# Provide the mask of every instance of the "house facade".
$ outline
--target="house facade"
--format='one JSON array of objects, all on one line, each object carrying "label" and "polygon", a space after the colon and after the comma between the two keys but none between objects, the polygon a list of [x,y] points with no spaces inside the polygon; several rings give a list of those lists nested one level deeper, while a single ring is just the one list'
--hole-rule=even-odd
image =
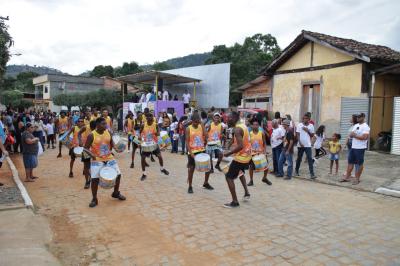
[{"label": "house facade", "polygon": [[272,78],[262,75],[236,89],[235,90],[242,93],[242,98],[241,107],[246,108],[258,108],[267,110],[272,112]]},{"label": "house facade", "polygon": [[367,113],[369,123],[371,127],[371,138],[375,141],[379,132],[392,130],[393,118],[393,96],[400,96],[400,76],[389,73],[373,74],[377,70],[389,66],[400,63],[400,53],[387,47],[362,43],[352,40],[307,31],[303,31],[277,58],[263,70],[264,76],[272,76],[272,103],[274,111],[279,111],[284,114],[291,114],[295,121],[300,121],[302,116],[306,112],[311,112],[313,120],[319,125],[326,125],[328,137],[334,132],[345,132],[350,126],[349,121],[352,113],[361,112]]}]

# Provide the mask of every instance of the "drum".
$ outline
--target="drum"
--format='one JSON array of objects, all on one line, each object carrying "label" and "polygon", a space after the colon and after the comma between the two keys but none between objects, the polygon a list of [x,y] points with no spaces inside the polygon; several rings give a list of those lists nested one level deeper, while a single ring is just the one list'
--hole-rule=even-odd
[{"label": "drum", "polygon": [[141,145],[141,143],[140,139],[136,136],[132,136],[131,141],[136,144],[139,145]]},{"label": "drum", "polygon": [[255,166],[255,170],[256,172],[260,172],[266,170],[268,165],[268,163],[265,155],[263,154],[259,154],[261,155],[254,155],[252,158],[252,160]]},{"label": "drum", "polygon": [[230,165],[230,163],[225,165],[221,168],[221,169],[224,174],[226,175],[228,173]]},{"label": "drum", "polygon": [[210,157],[208,154],[204,153],[199,153],[201,154],[197,154],[194,159],[195,161],[195,169],[199,172],[208,172],[211,170],[211,166]]},{"label": "drum", "polygon": [[207,144],[209,146],[221,145],[221,142],[219,141],[208,141]]},{"label": "drum", "polygon": [[70,131],[66,132],[61,136],[59,137],[59,141],[69,148],[69,147],[71,143],[73,138],[72,133],[68,138],[69,132]]},{"label": "drum", "polygon": [[120,137],[121,136],[115,135],[112,137],[114,144],[114,150],[119,153],[123,152],[126,149],[127,145],[127,141]]},{"label": "drum", "polygon": [[142,153],[143,152],[151,152],[155,151],[158,147],[158,144],[153,142],[145,142],[141,144]]},{"label": "drum", "polygon": [[169,136],[167,131],[162,131],[161,130],[160,135],[158,142],[160,146],[165,147],[170,145],[171,144],[171,140]]},{"label": "drum", "polygon": [[82,147],[75,147],[73,150],[74,153],[76,157],[82,157],[83,152],[84,148]]},{"label": "drum", "polygon": [[105,166],[100,171],[100,175],[99,184],[102,188],[109,189],[113,188],[115,184],[116,178],[118,174],[116,170],[115,169],[111,167]]}]

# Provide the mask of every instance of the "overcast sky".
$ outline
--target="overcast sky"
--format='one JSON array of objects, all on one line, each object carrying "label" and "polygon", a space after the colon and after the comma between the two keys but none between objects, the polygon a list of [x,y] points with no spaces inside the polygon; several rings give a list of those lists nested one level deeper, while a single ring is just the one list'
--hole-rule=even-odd
[{"label": "overcast sky", "polygon": [[10,16],[9,29],[16,43],[11,52],[23,54],[19,57],[13,56],[8,64],[19,64],[40,65],[53,67],[72,74],[79,74],[100,64],[120,65],[125,61],[136,61],[140,64],[151,63],[190,54],[211,51],[214,45],[241,43],[245,37],[258,33],[270,33],[276,37],[280,46],[284,48],[304,29],[375,44],[385,45],[400,51],[400,0],[320,0],[316,1],[284,0],[278,1],[256,0],[90,0],[0,0],[0,16]]}]

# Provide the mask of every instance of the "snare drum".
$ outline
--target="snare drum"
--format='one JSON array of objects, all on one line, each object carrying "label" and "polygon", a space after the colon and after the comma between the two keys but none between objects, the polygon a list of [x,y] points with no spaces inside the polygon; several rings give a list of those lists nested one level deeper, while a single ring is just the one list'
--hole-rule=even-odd
[{"label": "snare drum", "polygon": [[82,147],[75,147],[73,150],[74,153],[76,157],[82,157],[83,152],[84,148]]},{"label": "snare drum", "polygon": [[159,141],[158,139],[159,145],[164,147],[169,145],[171,144],[171,140],[169,136],[167,131],[161,131],[160,134]]},{"label": "snare drum", "polygon": [[260,154],[258,155],[254,155],[252,158],[253,164],[254,162],[255,170],[256,172],[260,172],[266,170],[268,166],[268,163],[265,155],[264,154]]},{"label": "snare drum", "polygon": [[208,172],[211,170],[211,166],[210,157],[208,154],[204,153],[199,153],[201,154],[197,154],[194,159],[195,161],[195,169],[199,172]]},{"label": "snare drum", "polygon": [[119,153],[123,152],[126,148],[127,146],[127,142],[119,136],[118,135],[114,135],[112,138],[114,143],[114,150]]},{"label": "snare drum", "polygon": [[109,189],[113,188],[115,184],[116,178],[118,174],[116,170],[115,169],[111,167],[106,166],[101,169],[99,174],[100,174],[99,184],[102,188]]},{"label": "snare drum", "polygon": [[207,144],[208,146],[212,146],[219,145],[220,147],[221,143],[220,141],[208,141]]},{"label": "snare drum", "polygon": [[226,175],[228,173],[230,165],[230,164],[231,163],[227,164],[221,168],[222,172]]},{"label": "snare drum", "polygon": [[154,151],[158,148],[158,144],[153,142],[145,142],[141,144],[142,153],[143,152],[145,152],[150,153]]}]

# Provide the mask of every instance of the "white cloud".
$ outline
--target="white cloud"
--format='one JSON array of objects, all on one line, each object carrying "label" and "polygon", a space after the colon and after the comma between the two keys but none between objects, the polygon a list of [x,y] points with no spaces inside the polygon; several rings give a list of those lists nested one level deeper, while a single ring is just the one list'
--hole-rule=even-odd
[{"label": "white cloud", "polygon": [[163,0],[113,0],[0,0],[1,16],[10,15],[10,31],[15,41],[13,51],[23,53],[21,57],[13,57],[9,63],[51,66],[72,74],[78,74],[99,64],[121,65],[122,62],[135,60],[141,64],[154,62],[198,52],[211,51],[214,45],[223,44],[230,45],[256,33],[270,33],[277,37],[279,44],[283,48],[287,45],[304,29],[315,31],[332,35],[351,38],[361,41],[385,45],[400,50],[400,43],[398,31],[400,23],[398,15],[400,8],[400,1],[380,0],[299,1],[293,0],[277,1],[255,0],[242,1],[238,0]]}]

